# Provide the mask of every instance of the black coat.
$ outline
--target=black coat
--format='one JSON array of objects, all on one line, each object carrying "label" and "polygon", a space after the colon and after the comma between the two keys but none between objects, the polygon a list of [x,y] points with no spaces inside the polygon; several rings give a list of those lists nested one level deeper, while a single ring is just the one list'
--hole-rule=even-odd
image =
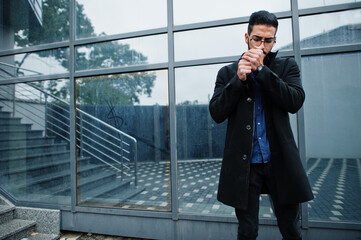
[{"label": "black coat", "polygon": [[[295,113],[302,107],[305,97],[301,82],[299,69],[293,58],[276,58],[276,53],[269,53],[265,60],[265,67],[254,77],[262,87],[267,135],[271,148],[272,175],[276,183],[277,195],[280,203],[298,203],[313,200],[313,195],[304,169],[298,151],[291,128],[288,113]],[[240,81],[237,75],[238,61],[219,69],[214,91],[209,107],[210,113],[215,122],[219,123],[228,119],[225,145],[217,195],[218,200],[228,205],[244,210],[248,204],[248,195],[250,163],[252,153],[254,120],[254,95],[252,79],[248,78],[245,82]]]}]

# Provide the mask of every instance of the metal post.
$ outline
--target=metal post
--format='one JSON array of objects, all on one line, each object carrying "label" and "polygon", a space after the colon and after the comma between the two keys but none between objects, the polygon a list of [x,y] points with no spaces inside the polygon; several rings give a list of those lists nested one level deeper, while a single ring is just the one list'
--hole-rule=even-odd
[{"label": "metal post", "polygon": [[[298,0],[291,0],[292,21],[293,39],[293,45],[295,61],[296,61],[301,70],[301,55],[300,36],[299,21]],[[298,111],[297,115],[298,145],[299,150],[301,159],[305,169],[307,169],[306,162],[305,136],[304,116],[304,112],[303,107]],[[301,222],[302,228],[307,229],[308,227],[308,206],[306,202],[301,205]]]},{"label": "metal post", "polygon": [[[80,144],[79,155],[80,159],[82,159],[84,155],[83,152],[84,152],[83,150],[84,146],[83,141],[83,133],[84,135],[83,128],[83,124],[82,115],[80,112],[78,113],[77,114],[78,117],[76,118],[78,123],[77,129],[78,127],[79,129],[80,134],[79,137],[79,146]],[[88,160],[87,163],[89,162]]]},{"label": "metal post", "polygon": [[44,102],[45,111],[44,109],[45,114],[44,119],[45,123],[44,124],[45,136],[48,136],[48,129],[47,125],[48,121],[48,104],[47,100],[48,98],[48,94],[46,93],[44,93],[44,100],[45,104]]},{"label": "metal post", "polygon": [[178,220],[178,205],[179,207],[178,198],[178,189],[177,166],[177,152],[176,145],[177,147],[176,124],[176,117],[175,94],[175,75],[174,52],[174,37],[173,14],[173,0],[167,0],[167,24],[168,46],[168,79],[169,105],[170,139],[170,149],[171,169],[170,173],[171,179],[171,190],[172,212],[172,216],[173,220]]},{"label": "metal post", "polygon": [[161,146],[160,127],[160,120],[159,122],[160,114],[160,108],[158,104],[156,104],[153,108],[153,115],[154,135],[154,154],[155,162],[159,162],[161,159],[161,150],[160,152]]},{"label": "metal post", "polygon": [[138,171],[137,166],[137,142],[135,139],[134,144],[134,167],[135,181],[135,185],[137,188],[138,184],[137,171]]},{"label": "metal post", "polygon": [[[209,158],[213,158],[213,143],[212,145],[213,139],[212,131],[213,127],[213,123],[210,115],[208,111],[207,117],[208,123],[208,144],[209,154]],[[210,101],[210,94],[208,94],[208,105]]]},{"label": "metal post", "polygon": [[184,159],[188,159],[187,136],[187,105],[185,105],[181,107],[183,111],[182,118],[182,127],[183,149],[183,157]]},{"label": "metal post", "polygon": [[69,59],[69,72],[70,90],[69,88],[70,96],[70,107],[69,112],[70,112],[69,116],[70,122],[70,166],[71,200],[71,209],[74,213],[78,201],[77,182],[77,170],[76,137],[76,104],[75,95],[76,95],[74,71],[75,61],[75,34],[76,14],[75,10],[76,8],[76,4],[75,0],[69,0],[69,21],[70,25],[69,36],[70,34],[69,42],[70,40],[69,49],[70,54]]},{"label": "metal post", "polygon": [[124,155],[123,151],[124,153],[123,140],[123,136],[120,136],[120,144],[121,152],[120,159],[121,157],[120,161],[121,165],[120,167],[121,171],[121,178],[123,182],[124,179],[124,168],[125,170],[124,165]]},{"label": "metal post", "polygon": [[13,117],[15,117],[15,115],[16,107],[15,109],[16,103],[15,93],[16,95],[15,91],[16,93],[15,89],[16,87],[15,83],[12,88],[13,94],[12,92],[12,97],[13,111]]}]

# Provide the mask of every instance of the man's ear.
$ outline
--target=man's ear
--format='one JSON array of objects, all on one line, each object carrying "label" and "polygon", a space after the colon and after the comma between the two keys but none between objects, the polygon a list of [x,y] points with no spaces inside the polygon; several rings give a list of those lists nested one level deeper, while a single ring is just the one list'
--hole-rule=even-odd
[{"label": "man's ear", "polygon": [[248,46],[249,40],[249,38],[248,33],[245,33],[245,42]]}]

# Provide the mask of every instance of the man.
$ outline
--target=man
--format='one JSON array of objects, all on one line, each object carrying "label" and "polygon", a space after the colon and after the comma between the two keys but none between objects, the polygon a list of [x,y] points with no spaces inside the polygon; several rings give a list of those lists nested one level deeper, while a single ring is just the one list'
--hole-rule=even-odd
[{"label": "man", "polygon": [[301,162],[299,154],[290,125],[288,113],[295,113],[301,108],[305,98],[305,94],[301,84],[299,67],[292,58],[279,58],[271,50],[276,41],[278,22],[275,15],[266,11],[260,11],[252,14],[249,21],[248,31],[245,35],[245,41],[248,46],[248,51],[243,54],[239,61],[221,68],[218,73],[214,91],[209,107],[212,118],[218,123],[228,120],[224,152],[217,196],[218,200],[235,208],[236,215],[239,223],[238,232],[238,239],[257,239],[258,232],[259,197],[261,193],[269,193],[283,239],[302,239],[299,218],[299,203],[313,199],[313,195],[304,169]]}]

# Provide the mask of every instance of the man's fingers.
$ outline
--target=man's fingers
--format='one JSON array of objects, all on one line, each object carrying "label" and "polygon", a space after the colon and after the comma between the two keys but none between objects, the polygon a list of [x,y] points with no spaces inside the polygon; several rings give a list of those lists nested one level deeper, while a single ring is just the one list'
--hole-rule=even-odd
[{"label": "man's fingers", "polygon": [[241,59],[238,64],[238,69],[237,74],[239,78],[241,81],[245,81],[247,79],[247,75],[251,73],[252,69],[251,63],[243,59]]}]

